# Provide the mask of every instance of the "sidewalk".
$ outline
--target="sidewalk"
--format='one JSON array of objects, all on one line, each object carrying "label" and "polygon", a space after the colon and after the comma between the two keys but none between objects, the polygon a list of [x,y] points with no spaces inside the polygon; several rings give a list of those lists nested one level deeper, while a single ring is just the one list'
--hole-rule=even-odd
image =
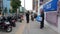
[{"label": "sidewalk", "polygon": [[8,33],[4,31],[0,31],[0,34],[15,34],[16,32],[22,24],[23,23],[17,22],[16,23],[16,27],[12,27],[12,32]]},{"label": "sidewalk", "polygon": [[40,24],[35,21],[33,23],[31,20],[28,26],[27,24],[24,30],[23,34],[59,34],[52,29],[46,25],[45,26],[43,29],[40,29]]}]

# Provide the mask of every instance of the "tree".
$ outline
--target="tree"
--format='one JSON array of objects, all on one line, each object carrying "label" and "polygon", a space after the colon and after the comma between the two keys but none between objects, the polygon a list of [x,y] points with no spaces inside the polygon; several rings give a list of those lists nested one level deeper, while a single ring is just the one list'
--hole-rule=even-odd
[{"label": "tree", "polygon": [[21,5],[21,1],[19,0],[11,0],[11,6],[14,11],[17,12],[17,7],[18,9]]},{"label": "tree", "polygon": [[[21,1],[19,0],[11,0],[11,4],[12,10],[16,12],[16,16],[17,16],[17,10],[21,5]],[[18,17],[16,17],[16,18],[17,18]]]}]

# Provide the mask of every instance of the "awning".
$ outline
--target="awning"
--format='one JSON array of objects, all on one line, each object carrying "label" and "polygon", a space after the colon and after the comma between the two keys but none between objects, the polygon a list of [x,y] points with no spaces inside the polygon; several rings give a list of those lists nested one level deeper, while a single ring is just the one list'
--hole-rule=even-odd
[{"label": "awning", "polygon": [[59,0],[53,0],[49,2],[43,6],[43,8],[45,12],[52,11],[56,11],[57,9],[57,1]]}]

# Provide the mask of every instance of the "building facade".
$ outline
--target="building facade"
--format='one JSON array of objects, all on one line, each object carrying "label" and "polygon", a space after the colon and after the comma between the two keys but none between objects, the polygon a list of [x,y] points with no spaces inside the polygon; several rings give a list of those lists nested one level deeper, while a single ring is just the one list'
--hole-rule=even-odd
[{"label": "building facade", "polygon": [[37,13],[38,9],[38,0],[33,0],[33,11],[34,9]]},{"label": "building facade", "polygon": [[3,7],[3,0],[0,0],[0,15],[2,13]]},{"label": "building facade", "polygon": [[[50,10],[48,12],[45,12],[45,19],[46,19],[46,21],[47,22],[46,25],[47,25],[52,28],[53,30],[55,30],[56,32],[60,32],[60,22],[59,21],[60,19],[59,19],[60,17],[59,18],[57,14],[59,14],[57,12],[59,12],[57,10],[54,10],[54,11],[53,10]],[[53,3],[55,2],[52,3],[51,1],[56,1],[56,0],[45,0],[43,1],[43,4],[47,4],[47,3],[53,4],[55,6]],[[48,6],[49,4],[47,5]],[[52,7],[52,6],[50,5]],[[46,3],[47,2],[47,3]],[[51,3],[50,2],[51,2]],[[47,7],[46,7],[47,8]],[[48,10],[48,9],[47,9]],[[59,9],[58,9],[59,10]]]},{"label": "building facade", "polygon": [[10,0],[0,0],[0,14],[3,14],[5,11],[4,12],[5,8],[7,8],[7,13],[9,13],[10,5]]},{"label": "building facade", "polygon": [[[7,8],[7,12],[9,15],[10,11],[9,13],[10,7],[10,0],[3,0],[3,10],[5,10],[5,8]],[[3,11],[3,12],[4,12],[5,11]]]}]

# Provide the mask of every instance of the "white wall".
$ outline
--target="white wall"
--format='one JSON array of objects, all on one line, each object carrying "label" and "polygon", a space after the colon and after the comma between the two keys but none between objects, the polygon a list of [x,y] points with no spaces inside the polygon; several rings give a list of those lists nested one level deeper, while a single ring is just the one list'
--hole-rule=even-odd
[{"label": "white wall", "polygon": [[22,7],[24,7],[24,0],[20,0],[21,2]]},{"label": "white wall", "polygon": [[60,34],[60,17],[58,17],[58,31]]},{"label": "white wall", "polygon": [[55,25],[49,24],[46,20],[46,16],[47,18],[46,13],[45,11],[44,15],[45,13],[45,24],[47,25],[55,31],[58,32],[58,27],[54,26]]},{"label": "white wall", "polygon": [[[21,4],[23,8],[24,6],[26,9],[27,10],[32,10],[33,8],[32,1],[34,0],[25,0],[25,2],[24,4],[24,0],[21,0]],[[23,5],[25,4],[25,6]]]},{"label": "white wall", "polygon": [[47,18],[46,13],[45,11],[44,15],[45,13],[45,24],[47,25],[54,30],[59,33],[60,33],[60,17],[58,17],[58,27],[56,27],[50,24],[46,21],[46,16]]},{"label": "white wall", "polygon": [[33,7],[32,3],[32,0],[25,0],[25,8],[28,10],[32,10],[32,5]]}]

